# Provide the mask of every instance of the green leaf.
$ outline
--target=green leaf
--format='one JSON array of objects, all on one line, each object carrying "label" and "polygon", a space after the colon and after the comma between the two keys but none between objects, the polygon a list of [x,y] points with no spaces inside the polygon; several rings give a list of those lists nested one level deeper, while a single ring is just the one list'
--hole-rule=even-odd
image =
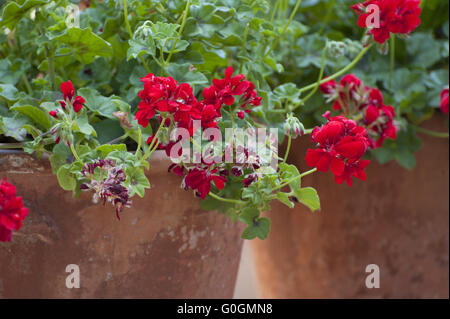
[{"label": "green leaf", "polygon": [[31,119],[35,124],[45,130],[48,130],[52,125],[51,121],[45,113],[37,107],[29,105],[25,105],[21,106],[15,106],[11,108],[11,110],[15,110],[19,113],[24,115]]},{"label": "green leaf", "polygon": [[95,149],[101,153],[102,157],[105,157],[110,153],[116,150],[123,151],[127,151],[127,148],[125,144],[117,144],[109,145],[111,144],[106,144],[98,147]]},{"label": "green leaf", "polygon": [[151,188],[150,187],[150,183],[143,169],[136,169],[131,173],[127,174],[130,180],[131,190],[131,195],[132,197],[135,193],[136,194],[141,197],[144,197],[145,193],[145,189]]},{"label": "green leaf", "polygon": [[9,28],[9,29],[13,29],[23,16],[32,8],[36,6],[45,4],[50,1],[44,0],[31,0],[25,1],[10,1],[4,6],[1,19],[0,20],[0,28],[5,26]]},{"label": "green leaf", "polygon": [[316,190],[314,188],[310,187],[306,187],[296,190],[294,190],[294,193],[298,200],[305,205],[313,212],[317,210],[320,210],[320,202],[319,197]]},{"label": "green leaf", "polygon": [[288,194],[283,192],[279,192],[277,195],[277,199],[284,204],[290,208],[292,208],[294,207],[294,203],[291,202]]},{"label": "green leaf", "polygon": [[[300,174],[296,166],[291,164],[282,163],[278,165],[283,179],[286,182],[300,176]],[[289,183],[289,185],[292,191],[295,191],[301,188],[301,178],[298,178],[293,181]]]},{"label": "green leaf", "polygon": [[255,207],[247,207],[243,209],[242,210],[240,214],[239,213],[238,219],[244,223],[249,225],[254,223],[254,221],[258,218],[260,214],[259,210]]},{"label": "green leaf", "polygon": [[70,171],[70,165],[67,164],[60,167],[57,172],[57,178],[60,185],[64,190],[69,190],[67,191],[74,190],[74,189],[77,183],[76,184],[76,179],[75,179]]},{"label": "green leaf", "polygon": [[154,42],[152,38],[148,37],[147,39],[130,39],[129,42],[129,48],[127,52],[127,61],[133,58],[137,58],[138,57],[142,54],[149,54],[153,56],[156,54],[156,47]]},{"label": "green leaf", "polygon": [[64,143],[59,143],[55,145],[53,149],[53,153],[49,158],[53,173],[56,174],[61,166],[66,164],[67,160],[72,154],[70,148]]},{"label": "green leaf", "polygon": [[173,63],[168,66],[167,70],[168,74],[180,83],[188,83],[192,85],[202,85],[208,83],[207,77],[201,73],[192,68],[189,63],[181,64],[173,64]]},{"label": "green leaf", "polygon": [[265,218],[260,218],[255,221],[251,224],[246,227],[241,236],[241,238],[246,239],[253,239],[257,237],[263,240],[267,238],[270,231],[270,227],[271,223],[269,219],[264,217]]},{"label": "green leaf", "polygon": [[0,117],[0,130],[3,135],[11,137],[18,141],[22,141],[25,139],[27,132],[24,126],[28,123],[28,119],[20,114],[17,114],[12,117]]},{"label": "green leaf", "polygon": [[[0,84],[0,96],[8,101],[13,101],[18,99],[17,92],[18,94],[18,90],[15,87],[14,85],[8,84]],[[1,98],[0,100],[1,102]]]},{"label": "green leaf", "polygon": [[81,63],[86,64],[92,63],[97,56],[110,57],[112,54],[112,49],[110,44],[100,37],[93,33],[90,28],[84,29],[73,27],[68,29],[61,35],[55,37],[51,40],[67,45],[73,50],[74,57],[79,60]]},{"label": "green leaf", "polygon": [[102,96],[99,92],[93,89],[87,88],[81,88],[76,92],[85,99],[86,102],[84,104],[88,109],[92,111],[96,114],[112,119],[117,120],[117,118],[111,114],[115,113],[113,112],[120,111],[129,112],[130,108],[128,104],[113,96],[107,97]]}]

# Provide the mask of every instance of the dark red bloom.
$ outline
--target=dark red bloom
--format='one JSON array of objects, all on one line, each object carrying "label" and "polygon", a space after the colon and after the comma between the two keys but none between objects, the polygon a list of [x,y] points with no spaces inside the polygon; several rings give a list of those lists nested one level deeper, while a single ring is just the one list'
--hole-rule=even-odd
[{"label": "dark red bloom", "polygon": [[[391,33],[408,34],[414,30],[421,22],[419,17],[421,13],[420,0],[371,0],[351,6],[357,15],[359,15],[358,24],[361,28],[368,28],[368,33],[373,35],[375,41],[382,44],[389,38]],[[366,12],[366,8],[370,5],[374,5],[378,7],[379,11],[379,27],[369,25],[373,22],[371,18],[376,12]]]},{"label": "dark red bloom", "polygon": [[236,101],[245,113],[250,113],[252,108],[247,108],[248,104],[252,107],[261,105],[261,97],[257,97],[257,92],[253,83],[247,80],[243,74],[233,76],[233,67],[228,67],[225,72],[225,79],[213,79],[213,85],[204,89],[203,92],[203,96],[205,100],[205,103],[215,105],[218,110],[223,104],[229,106],[235,103]]},{"label": "dark red bloom", "polygon": [[352,177],[355,177],[363,181],[367,180],[366,179],[366,174],[363,170],[369,165],[370,161],[368,160],[361,160],[359,161],[349,161],[345,166],[343,174],[339,175],[335,175],[335,182],[339,184],[341,184],[345,181],[346,181],[348,186],[352,186]]},{"label": "dark red bloom", "polygon": [[72,100],[72,99],[75,94],[75,91],[72,83],[69,79],[69,81],[61,83],[60,88],[63,94],[63,100]]},{"label": "dark red bloom", "polygon": [[331,169],[332,173],[340,178],[346,178],[346,173],[349,169],[348,166],[359,161],[367,150],[369,145],[369,141],[365,129],[354,122],[342,116],[338,116],[330,118],[328,123],[314,129],[311,136],[312,140],[318,147],[315,149],[308,149],[305,160],[308,166],[312,167],[316,167],[318,171],[326,172]]},{"label": "dark red bloom", "polygon": [[197,167],[190,170],[186,176],[184,181],[185,186],[197,191],[196,192],[196,195],[204,200],[209,193],[211,189],[211,183],[213,180],[218,190],[222,189],[225,185],[226,180],[223,176],[217,175],[217,168],[210,171],[207,169],[197,168]]},{"label": "dark red bloom", "polygon": [[191,114],[198,103],[194,96],[192,87],[186,83],[178,84],[172,77],[156,77],[151,73],[140,79],[144,84],[144,88],[137,95],[142,99],[138,107],[138,111],[135,117],[139,124],[144,127],[148,126],[149,122],[155,115],[157,111],[172,116],[179,127],[184,127],[188,129],[192,127],[191,120]]},{"label": "dark red bloom", "polygon": [[84,103],[85,103],[85,99],[84,98],[80,96],[76,96],[73,102],[73,108],[75,112],[79,112],[82,108]]},{"label": "dark red bloom", "polygon": [[363,85],[362,81],[353,74],[350,74],[343,77],[337,85],[334,81],[330,81],[323,84],[322,91],[329,101],[333,101],[333,110],[341,110],[342,114],[350,118],[356,118],[358,125],[365,128],[369,138],[370,147],[376,148],[382,145],[386,138],[396,139],[396,129],[394,124],[395,112],[394,107],[384,104],[382,92],[378,89]]},{"label": "dark red bloom", "polygon": [[54,109],[53,111],[49,111],[49,115],[55,118],[58,118],[57,113]]},{"label": "dark red bloom", "polygon": [[327,94],[331,94],[333,93],[335,89],[337,84],[336,83],[334,80],[330,80],[320,85],[319,88],[320,89],[322,93]]},{"label": "dark red bloom", "polygon": [[64,110],[65,110],[67,103],[66,105],[67,102],[72,103],[73,108],[75,112],[79,112],[82,108],[85,101],[83,97],[77,95],[74,99],[75,91],[71,81],[69,79],[69,81],[61,83],[61,84],[60,88],[63,94],[63,99],[62,101],[58,101],[63,109]]},{"label": "dark red bloom", "polygon": [[245,112],[241,111],[240,110],[237,114],[237,115],[240,119],[244,119],[245,117]]},{"label": "dark red bloom", "polygon": [[448,114],[449,114],[449,89],[447,88],[443,90],[442,91],[440,97],[441,97],[440,108],[443,113]]},{"label": "dark red bloom", "polygon": [[6,179],[3,179],[0,183],[0,241],[11,241],[12,236],[12,232],[21,228],[23,221],[28,214],[28,208],[23,207],[23,203],[22,198],[16,196],[16,189],[14,185],[8,183]]}]

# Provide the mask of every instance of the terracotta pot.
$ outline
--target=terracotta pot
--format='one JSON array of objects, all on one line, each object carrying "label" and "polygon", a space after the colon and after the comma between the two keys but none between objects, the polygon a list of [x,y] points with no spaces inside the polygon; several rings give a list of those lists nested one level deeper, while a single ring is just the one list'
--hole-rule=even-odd
[{"label": "terracotta pot", "polygon": [[[367,169],[368,180],[364,182],[356,181],[352,187],[334,184],[332,173],[316,173],[304,179],[301,184],[316,187],[321,198],[322,210],[313,214],[301,205],[291,210],[276,202],[268,214],[272,221],[272,229],[267,241],[254,240],[252,246],[256,265],[265,265],[257,268],[262,297],[293,298],[449,298],[449,141],[421,135],[424,145],[417,155],[417,164],[415,170],[407,171],[394,162],[382,166],[373,161]],[[304,156],[307,148],[311,146],[308,137],[296,141],[290,161],[305,170]],[[368,289],[365,284],[366,276],[365,267],[370,264],[377,264],[380,270],[380,288]],[[425,123],[425,127],[439,131],[446,131],[445,118],[439,117]]]},{"label": "terracotta pot", "polygon": [[[168,161],[160,152],[151,162],[151,172],[149,176],[152,187],[143,199],[134,197],[132,208],[125,209],[118,222],[112,207],[92,204],[90,193],[83,193],[79,199],[72,198],[72,194],[60,189],[47,161],[39,160],[27,155],[2,153],[0,157],[0,177],[5,177],[16,186],[30,212],[21,230],[14,235],[12,243],[0,243],[0,297],[7,298],[232,298],[242,246],[239,226],[230,222],[226,216],[211,212],[202,211],[192,193],[180,188],[180,177],[167,173]],[[79,265],[81,288],[66,288],[66,267],[69,263]]]}]

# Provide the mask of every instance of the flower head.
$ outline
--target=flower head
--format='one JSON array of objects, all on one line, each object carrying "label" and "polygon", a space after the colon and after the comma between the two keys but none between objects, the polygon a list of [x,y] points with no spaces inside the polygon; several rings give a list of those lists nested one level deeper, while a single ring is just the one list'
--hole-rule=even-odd
[{"label": "flower head", "polygon": [[11,184],[5,179],[0,180],[0,241],[11,241],[12,236],[12,232],[21,228],[23,221],[28,214],[28,208],[24,207],[23,204],[22,198],[16,196],[16,190],[15,186]]},{"label": "flower head", "polygon": [[[308,166],[312,167],[316,167],[318,171],[326,172],[331,169],[338,182],[342,179],[348,180],[348,175],[355,165],[358,165],[369,146],[369,142],[366,131],[354,121],[341,116],[337,116],[329,119],[327,123],[314,129],[311,136],[313,143],[316,143],[317,149],[308,149],[305,160]],[[358,178],[362,177],[362,174],[351,173],[349,177],[354,176]]]},{"label": "flower head", "polygon": [[[359,15],[358,24],[361,28],[368,28],[367,33],[372,35],[375,41],[382,44],[390,37],[391,33],[398,34],[408,34],[414,30],[421,22],[419,17],[421,13],[420,0],[370,0],[351,6],[355,13]],[[372,26],[372,16],[378,12],[379,14],[379,25]],[[369,6],[375,6],[379,10],[374,11],[368,10]]]},{"label": "flower head", "polygon": [[120,220],[119,214],[123,209],[123,207],[128,207],[131,205],[130,194],[130,189],[123,185],[127,178],[125,173],[121,167],[116,165],[115,161],[107,159],[105,160],[100,159],[90,163],[86,163],[82,169],[82,173],[89,181],[80,186],[82,190],[90,190],[94,191],[93,201],[97,203],[99,199],[105,204],[108,200],[116,209],[116,217]]},{"label": "flower head", "polygon": [[448,114],[449,114],[449,88],[444,88],[446,89],[443,89],[440,95],[441,100],[440,104],[440,108],[443,113]]}]

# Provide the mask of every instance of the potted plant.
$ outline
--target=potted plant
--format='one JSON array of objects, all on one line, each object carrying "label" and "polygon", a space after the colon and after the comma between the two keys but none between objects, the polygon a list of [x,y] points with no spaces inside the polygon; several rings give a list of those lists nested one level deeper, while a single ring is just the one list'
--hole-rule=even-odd
[{"label": "potted plant", "polygon": [[[357,192],[347,192],[326,175],[318,175],[307,179],[307,183],[321,190],[322,206],[320,214],[312,215],[304,211],[301,206],[295,207],[295,212],[275,203],[268,214],[272,221],[272,232],[269,240],[252,242],[255,263],[266,265],[257,269],[262,295],[266,297],[291,298],[448,297],[448,226],[448,30],[448,3],[433,4],[419,1],[374,1],[366,4],[379,5],[385,30],[377,28],[369,29],[364,41],[375,42],[379,50],[370,50],[363,61],[338,79],[323,83],[315,95],[309,100],[310,112],[301,109],[297,115],[316,121],[326,110],[335,115],[342,114],[355,120],[366,129],[372,140],[366,158],[372,162],[366,170],[367,182],[357,181],[352,187]],[[359,35],[350,4],[359,16],[358,26],[365,28],[366,8],[352,0],[339,5],[332,1],[321,1],[308,8],[311,15],[298,17],[300,21],[309,25],[324,23],[320,29],[324,35],[336,37],[335,50],[344,60],[350,48],[348,39]],[[307,170],[310,145],[308,140],[295,141],[288,161]],[[366,289],[365,284],[365,266],[375,263],[379,266],[382,276],[381,289]],[[410,32],[405,36],[390,28],[389,5],[404,9],[403,25]],[[324,74],[332,74],[333,64],[327,66]],[[318,14],[327,9],[330,13],[324,17]],[[390,57],[383,57],[381,53],[389,53]],[[337,183],[346,182],[341,179],[334,179]],[[313,29],[310,38],[316,36]],[[419,16],[421,24],[417,26]]]},{"label": "potted plant", "polygon": [[[10,150],[1,154],[1,175],[5,178],[0,211],[3,231],[12,234],[12,244],[2,243],[3,296],[77,297],[231,297],[240,256],[241,239],[268,238],[271,222],[264,214],[274,200],[292,208],[297,201],[313,211],[320,210],[319,195],[304,179],[318,171],[331,171],[337,182],[365,179],[364,172],[369,161],[363,157],[376,142],[366,123],[350,114],[337,115],[325,114],[325,122],[315,128],[305,114],[311,98],[356,65],[375,44],[347,43],[353,59],[344,62],[336,51],[341,44],[331,41],[319,42],[319,69],[288,58],[283,65],[281,57],[297,53],[284,43],[301,41],[308,28],[294,19],[299,11],[301,0],[289,12],[285,2],[233,1],[168,1],[163,4],[144,1],[84,1],[74,6],[67,1],[43,1],[7,2],[2,8],[2,69],[5,73],[0,86],[2,147]],[[293,140],[306,134],[318,143],[310,148],[305,162],[311,167],[300,170],[287,162]],[[65,268],[72,263],[79,266],[83,289],[67,289]],[[313,78],[306,86],[296,84],[291,66],[298,63],[302,71]],[[287,150],[278,155],[278,139],[286,137]],[[325,78],[325,67],[331,63],[339,70]],[[20,212],[9,209],[10,200],[19,203]],[[298,55],[306,60],[311,52],[303,52]],[[106,208],[111,204],[117,219]]]}]

